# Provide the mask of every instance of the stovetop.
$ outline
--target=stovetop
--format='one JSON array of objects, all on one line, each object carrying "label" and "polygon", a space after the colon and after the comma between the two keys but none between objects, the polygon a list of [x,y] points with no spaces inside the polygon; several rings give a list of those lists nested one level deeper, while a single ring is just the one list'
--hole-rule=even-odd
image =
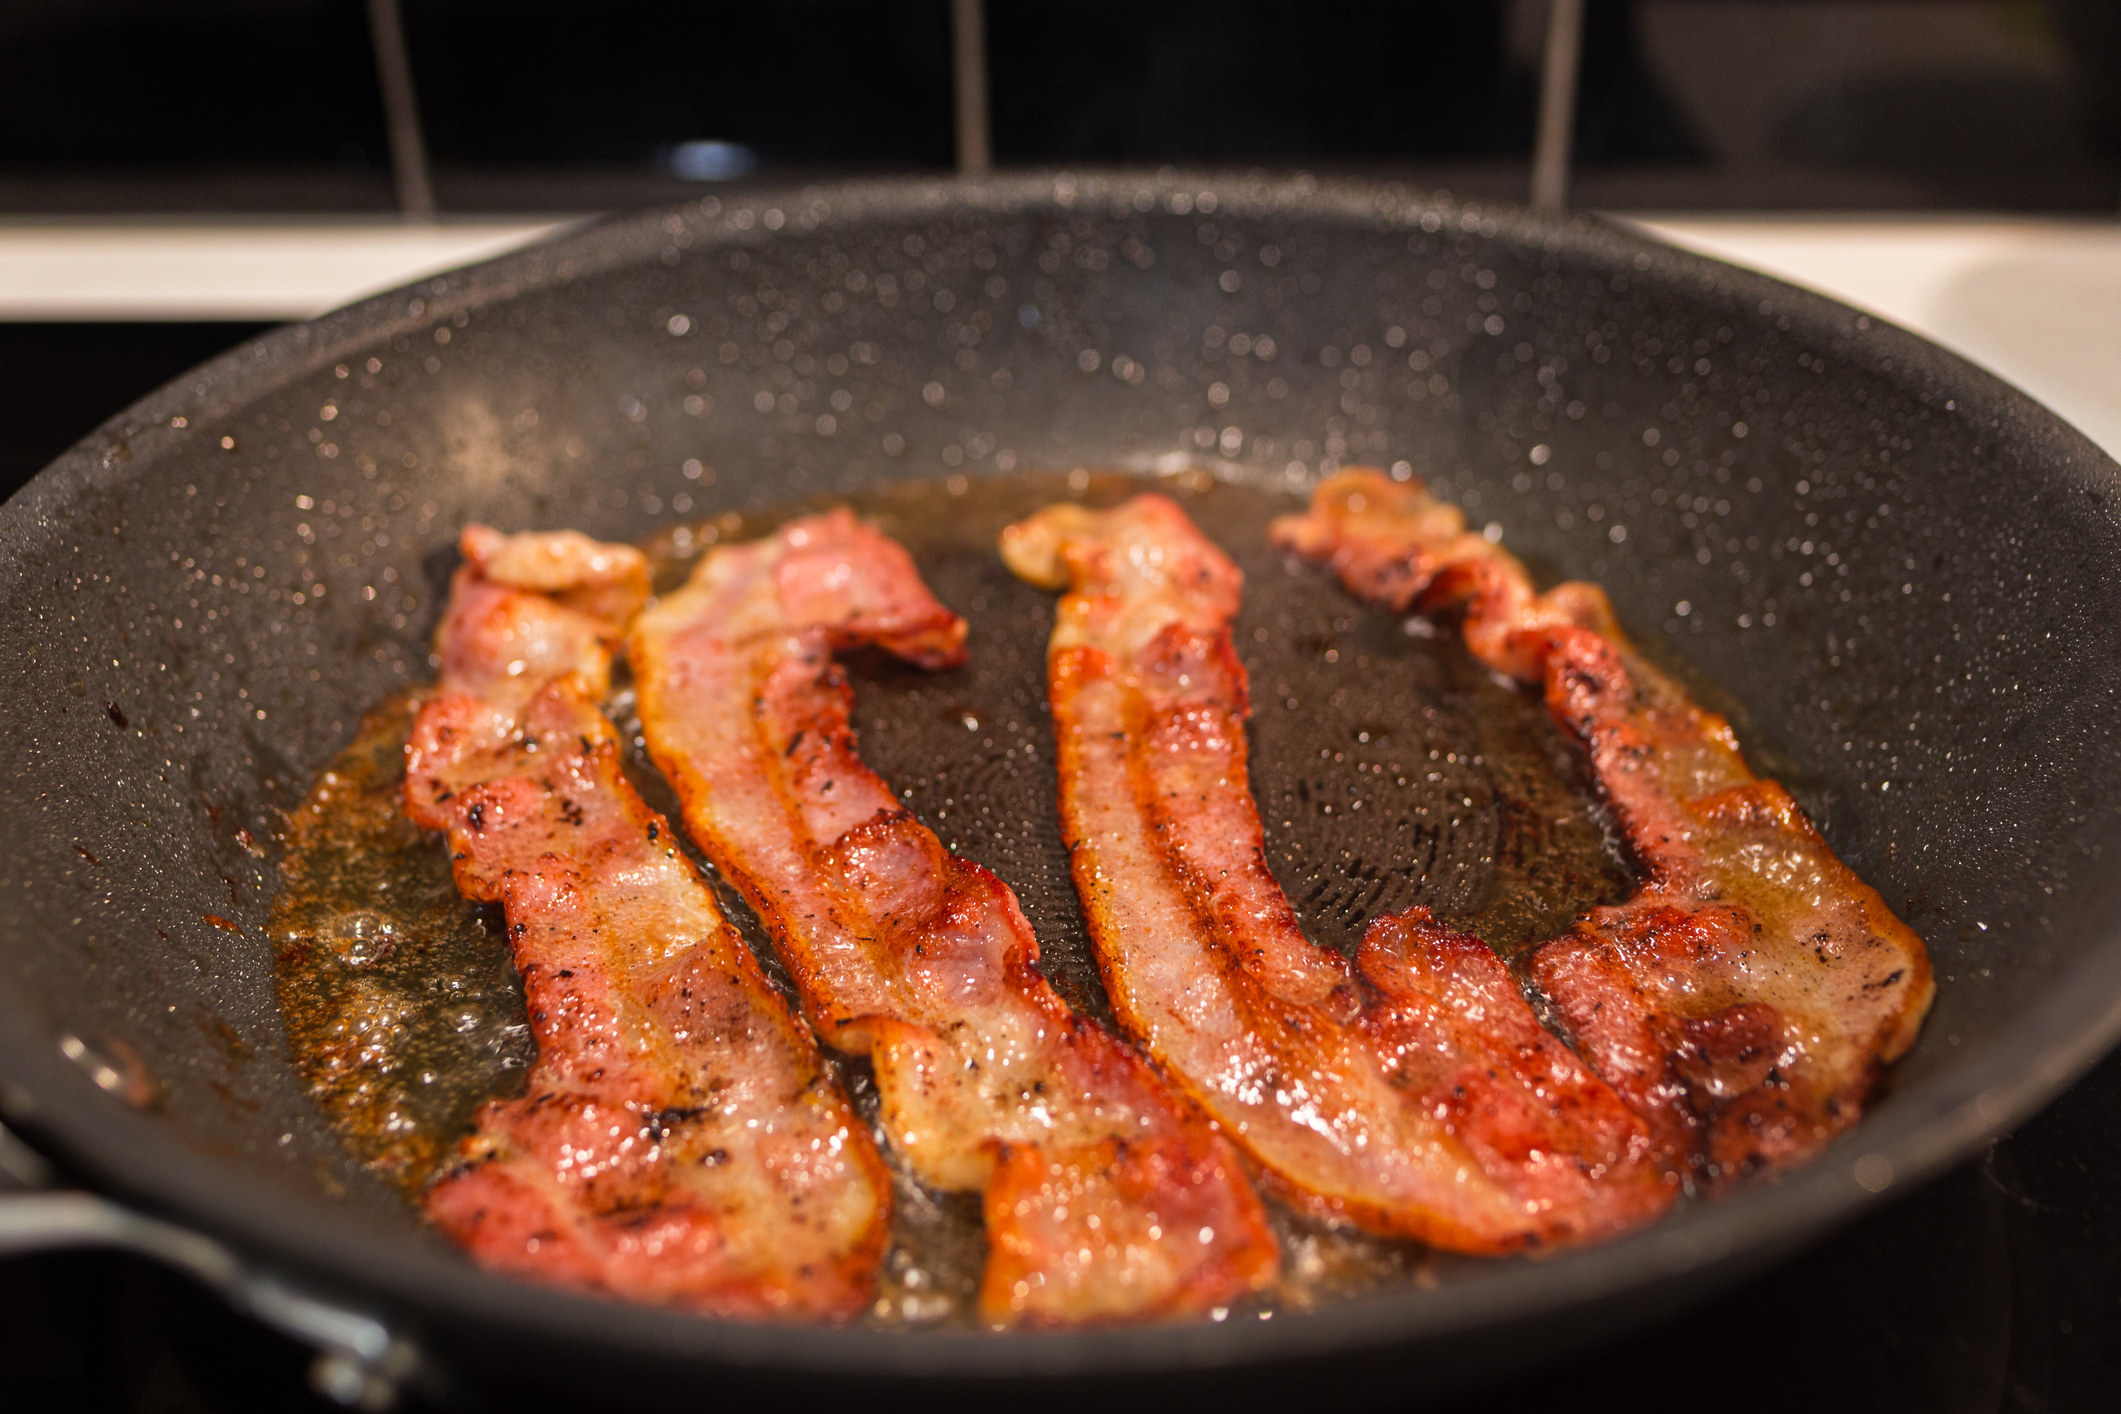
[{"label": "stovetop", "polygon": [[[2121,1054],[2104,1062],[2034,1120],[1951,1173],[1863,1218],[1780,1267],[1662,1325],[1436,1405],[1452,1414],[1610,1404],[1635,1395],[1672,1408],[1714,1407],[1729,1414],[1844,1410],[1878,1414],[2064,1414],[2113,1408],[2121,1394],[2121,1192],[2107,1181],[2121,1172]],[[309,1352],[237,1315],[190,1281],[128,1256],[69,1252],[0,1262],[0,1409],[182,1414],[335,1408],[308,1389]],[[255,331],[258,325],[0,325],[0,493],[8,493],[109,412]],[[1409,1371],[1407,1407],[1419,1403],[1419,1371]],[[511,1408],[536,1401],[510,1391]]]}]

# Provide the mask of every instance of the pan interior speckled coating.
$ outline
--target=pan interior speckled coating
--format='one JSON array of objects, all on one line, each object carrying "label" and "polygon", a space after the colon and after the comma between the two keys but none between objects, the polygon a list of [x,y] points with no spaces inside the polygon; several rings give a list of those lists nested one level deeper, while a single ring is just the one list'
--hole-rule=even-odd
[{"label": "pan interior speckled coating", "polygon": [[[0,511],[0,658],[16,691],[0,757],[8,857],[0,867],[0,1107],[101,1184],[349,1294],[532,1352],[643,1352],[771,1373],[997,1374],[1207,1368],[1418,1341],[1428,1369],[1500,1357],[1469,1332],[1651,1301],[1653,1289],[1774,1253],[1951,1161],[2049,1096],[2114,1038],[2121,987],[2121,880],[2105,861],[2121,830],[2113,697],[2121,682],[2121,478],[2088,442],[2028,399],[1943,351],[1823,299],[1587,221],[1560,223],[1383,186],[1157,175],[860,184],[718,200],[622,220],[265,336],[165,388],[91,436]],[[1616,1243],[1239,1329],[1211,1324],[1025,1337],[736,1327],[572,1297],[482,1276],[423,1231],[398,1196],[357,1169],[306,1097],[284,1054],[264,931],[276,825],[370,701],[426,676],[436,553],[470,517],[627,539],[691,516],[917,477],[1080,465],[1149,469],[1184,459],[1293,489],[1332,463],[1408,461],[1544,569],[1606,584],[1627,621],[1726,690],[1835,846],[1929,941],[1941,985],[1930,1023],[1873,1114],[1815,1164]],[[157,1097],[135,1112],[90,1082],[97,1056],[123,1073],[136,1055]]]}]

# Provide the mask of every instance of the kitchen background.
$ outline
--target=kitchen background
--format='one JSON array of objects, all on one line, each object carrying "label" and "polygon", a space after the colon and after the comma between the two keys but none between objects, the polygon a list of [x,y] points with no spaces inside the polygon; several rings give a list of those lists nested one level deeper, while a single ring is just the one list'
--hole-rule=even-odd
[{"label": "kitchen background", "polygon": [[[721,187],[976,166],[1183,165],[1382,176],[1489,200],[1527,198],[1548,82],[1549,0],[763,0],[737,6],[690,0],[10,0],[0,11],[0,492],[10,492],[95,424],[158,384],[266,327],[615,209],[682,201]],[[1651,225],[1669,237],[1814,284],[1938,337],[2030,388],[2112,449],[2121,450],[2121,2],[2104,0],[1560,0],[1582,22],[1567,162],[1542,195]],[[2073,1410],[2109,1407],[2121,1374],[2121,1236],[2121,1064],[2110,1062],[1993,1152],[1714,1304],[1604,1351],[1537,1371],[1464,1407],[1618,1397],[1650,1379],[1729,1409]],[[126,1258],[89,1254],[0,1261],[0,1407],[175,1411],[323,1406],[304,1384],[306,1356],[177,1278]]]}]

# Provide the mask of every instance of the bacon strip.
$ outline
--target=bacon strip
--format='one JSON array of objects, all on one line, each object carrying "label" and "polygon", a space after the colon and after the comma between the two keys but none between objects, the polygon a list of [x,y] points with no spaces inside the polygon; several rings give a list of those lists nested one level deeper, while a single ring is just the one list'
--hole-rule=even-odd
[{"label": "bacon strip", "polygon": [[914,1173],[937,1189],[982,1192],[990,1249],[980,1302],[988,1320],[1075,1323],[1217,1307],[1272,1280],[1278,1256],[1261,1207],[1225,1140],[1165,1088],[1130,1049],[1065,1006],[1037,969],[1038,944],[1011,891],[987,870],[950,854],[857,756],[849,688],[832,654],[869,643],[931,669],[962,662],[965,624],[932,597],[902,547],[842,510],[798,521],[765,540],[713,550],[686,586],[641,615],[629,646],[650,752],[682,797],[685,821],[716,867],[742,889],[775,935],[818,1032],[832,1045],[872,1057],[888,1138]]},{"label": "bacon strip", "polygon": [[1500,960],[1483,943],[1443,928],[1422,908],[1376,922],[1353,963],[1308,941],[1267,864],[1246,761],[1247,680],[1230,634],[1242,576],[1168,498],[1145,494],[1109,512],[1056,504],[1004,532],[1002,552],[1017,575],[1046,587],[1065,588],[1049,650],[1049,691],[1059,748],[1062,827],[1110,995],[1123,1025],[1294,1199],[1375,1230],[1471,1252],[1496,1252],[1594,1237],[1646,1220],[1672,1200],[1644,1123],[1535,1020]]},{"label": "bacon strip", "polygon": [[1465,642],[1488,665],[1543,689],[1552,715],[1585,745],[1598,782],[1647,878],[1625,904],[1595,910],[1535,956],[1533,976],[1557,1006],[1586,1058],[1711,1186],[1808,1155],[1857,1118],[1882,1067],[1911,1047],[1935,991],[1924,944],[1832,851],[1782,787],[1749,771],[1726,721],[1699,708],[1628,646],[1599,588],[1578,581],[1535,596],[1523,565],[1501,548],[1464,531],[1463,515],[1415,483],[1396,484],[1375,471],[1349,471],[1320,485],[1308,513],[1275,524],[1276,544],[1330,564],[1353,594],[1397,611],[1462,612]]},{"label": "bacon strip", "polygon": [[867,1132],[823,1068],[813,1040],[771,987],[658,816],[623,777],[616,731],[599,709],[619,634],[647,596],[647,565],[639,552],[569,534],[511,536],[471,525],[438,640],[443,676],[420,710],[407,750],[405,807],[416,824],[446,832],[459,888],[469,897],[501,903],[539,1049],[525,1097],[486,1104],[456,1166],[425,1194],[429,1218],[484,1264],[531,1278],[726,1316],[848,1318],[870,1301],[889,1228],[889,1178]]}]

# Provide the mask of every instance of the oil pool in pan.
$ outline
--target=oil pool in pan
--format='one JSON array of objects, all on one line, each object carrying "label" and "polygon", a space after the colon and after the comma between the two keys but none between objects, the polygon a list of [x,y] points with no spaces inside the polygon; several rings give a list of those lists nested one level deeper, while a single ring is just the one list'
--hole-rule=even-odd
[{"label": "oil pool in pan", "polygon": [[[1420,902],[1515,959],[1590,906],[1626,897],[1634,876],[1591,791],[1581,757],[1535,696],[1494,678],[1456,638],[1354,603],[1326,573],[1288,561],[1266,544],[1268,520],[1301,504],[1296,498],[1189,472],[1159,482],[1242,567],[1248,580],[1236,637],[1253,679],[1253,773],[1272,865],[1314,939],[1347,951],[1372,917]],[[314,1098],[358,1157],[413,1195],[447,1162],[479,1102],[519,1091],[531,1050],[522,994],[493,914],[456,894],[442,842],[408,824],[398,807],[409,700],[378,703],[292,819],[272,929],[289,1045]],[[846,501],[908,547],[937,596],[971,622],[969,665],[934,675],[868,654],[850,660],[862,753],[949,847],[992,869],[1014,888],[1041,941],[1045,971],[1069,1002],[1110,1021],[1057,828],[1044,658],[1054,600],[1008,573],[994,549],[1001,527],[1056,499],[1111,505],[1144,487],[1139,478],[1078,472],[894,485]],[[976,1195],[936,1196],[898,1173],[895,1241],[872,1318],[882,1323],[970,1323],[984,1248]],[[1285,1274],[1259,1309],[1314,1306],[1393,1282],[1435,1282],[1444,1265],[1478,1261],[1326,1227],[1277,1206]],[[677,526],[648,543],[660,590],[673,587],[710,544],[760,535],[813,503]],[[613,712],[632,744],[635,775],[651,803],[675,816],[675,800],[646,762],[623,689]],[[756,921],[735,893],[716,882],[723,908],[781,978]],[[833,1057],[848,1091],[873,1119],[876,1099],[862,1060]]]}]

